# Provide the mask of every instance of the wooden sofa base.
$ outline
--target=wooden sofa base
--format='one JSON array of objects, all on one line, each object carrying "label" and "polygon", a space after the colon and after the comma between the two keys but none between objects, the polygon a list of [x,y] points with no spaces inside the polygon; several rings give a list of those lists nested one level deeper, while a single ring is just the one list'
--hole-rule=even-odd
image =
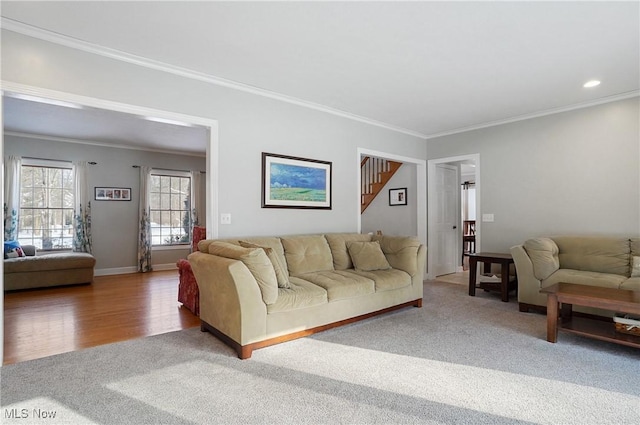
[{"label": "wooden sofa base", "polygon": [[417,299],[408,302],[373,312],[351,318],[305,330],[292,333],[245,345],[241,345],[214,327],[202,320],[201,321],[201,331],[210,333],[235,350],[240,359],[249,359],[252,355],[253,350],[262,348],[288,341],[304,337],[330,329],[363,320],[371,317],[407,307],[412,306],[422,308],[422,299]]}]

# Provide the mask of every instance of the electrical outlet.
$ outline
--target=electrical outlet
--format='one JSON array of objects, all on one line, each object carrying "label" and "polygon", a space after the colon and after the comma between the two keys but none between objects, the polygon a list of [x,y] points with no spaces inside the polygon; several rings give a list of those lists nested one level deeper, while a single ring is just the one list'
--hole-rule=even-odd
[{"label": "electrical outlet", "polygon": [[482,221],[485,222],[494,222],[494,214],[483,214],[482,217]]},{"label": "electrical outlet", "polygon": [[220,215],[220,223],[223,224],[231,224],[231,214],[227,213],[224,213]]}]

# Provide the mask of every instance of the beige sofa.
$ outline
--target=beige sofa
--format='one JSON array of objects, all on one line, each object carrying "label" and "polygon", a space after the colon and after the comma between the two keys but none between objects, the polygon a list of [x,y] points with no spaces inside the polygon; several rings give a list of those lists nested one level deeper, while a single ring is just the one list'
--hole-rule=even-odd
[{"label": "beige sofa", "polygon": [[7,291],[89,283],[93,282],[96,259],[90,254],[77,252],[65,252],[37,255],[35,247],[27,245],[22,247],[27,256],[21,257],[4,259],[4,290]]},{"label": "beige sofa", "polygon": [[201,329],[213,334],[236,350],[242,360],[251,357],[253,350],[296,338],[394,309],[409,306],[422,307],[423,281],[426,258],[426,247],[415,238],[365,235],[348,233],[252,238],[218,241],[206,240],[199,242],[199,252],[191,253],[188,258],[199,286]]},{"label": "beige sofa", "polygon": [[[560,282],[564,282],[603,287],[640,290],[640,238],[584,236],[560,236],[556,237],[529,239],[523,244],[511,248],[518,276],[518,298],[520,311],[528,311],[533,308],[542,310],[546,305],[546,294],[540,294],[540,289]],[[613,312],[582,307],[575,307],[576,311],[612,317]]]}]

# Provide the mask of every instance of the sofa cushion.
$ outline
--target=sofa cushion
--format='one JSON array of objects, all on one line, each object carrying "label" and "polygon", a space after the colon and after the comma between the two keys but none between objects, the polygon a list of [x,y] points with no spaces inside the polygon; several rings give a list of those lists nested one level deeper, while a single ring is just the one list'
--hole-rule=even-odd
[{"label": "sofa cushion", "polygon": [[630,245],[631,255],[634,256],[640,256],[640,238],[631,238],[630,241]]},{"label": "sofa cushion", "polygon": [[273,266],[264,250],[260,248],[246,248],[226,242],[217,241],[209,244],[208,249],[209,254],[242,261],[254,277],[257,282],[261,292],[264,303],[268,305],[275,303],[278,297],[278,285],[277,280]]},{"label": "sofa cushion", "polygon": [[330,247],[333,259],[334,270],[343,270],[352,269],[353,265],[347,246],[348,242],[367,242],[371,241],[371,235],[367,234],[351,233],[338,233],[334,234],[326,234],[325,237]]},{"label": "sofa cushion", "polygon": [[611,288],[619,288],[621,284],[627,280],[626,277],[616,274],[611,274],[587,271],[568,269],[560,269],[547,279],[541,282],[541,287],[546,287],[557,283],[564,282],[591,286],[595,286]]},{"label": "sofa cushion", "polygon": [[405,287],[411,285],[412,281],[411,276],[404,271],[396,269],[387,269],[389,270],[365,271],[359,271],[355,270],[345,271],[348,273],[352,273],[373,280],[375,284],[375,292],[381,292]]},{"label": "sofa cushion", "polygon": [[303,274],[320,271],[333,270],[333,260],[328,242],[323,235],[311,235],[307,236],[299,236],[285,237],[281,238],[282,243],[289,272],[291,276],[299,276]]},{"label": "sofa cushion", "polygon": [[369,271],[390,269],[391,267],[380,247],[380,243],[377,241],[372,241],[370,242],[349,242],[347,246],[355,269],[359,271]]},{"label": "sofa cushion", "polygon": [[371,294],[375,293],[375,285],[374,281],[365,277],[344,271],[325,271],[303,274],[301,278],[325,289],[326,290],[329,302],[337,300]]},{"label": "sofa cushion", "polygon": [[631,271],[631,277],[640,277],[640,256],[633,256],[632,258]]},{"label": "sofa cushion", "polygon": [[622,275],[628,277],[630,276],[630,242],[628,238],[573,236],[552,237],[559,249],[559,258],[560,268],[589,271]]},{"label": "sofa cushion", "polygon": [[559,268],[559,259],[558,255],[559,251],[558,247],[552,239],[540,237],[527,240],[524,244],[524,248],[532,262],[534,275],[538,280],[542,280],[546,279]]},{"label": "sofa cushion", "polygon": [[308,281],[295,277],[290,277],[291,288],[280,288],[276,302],[267,306],[267,314],[300,309],[328,303],[328,296],[326,290]]},{"label": "sofa cushion", "polygon": [[284,258],[281,259],[276,253],[273,248],[262,246],[252,243],[245,241],[239,241],[240,246],[247,248],[260,248],[264,250],[273,266],[278,284],[278,287],[283,288],[290,288],[290,285],[288,273],[286,266],[283,262]]},{"label": "sofa cushion", "polygon": [[640,291],[640,277],[633,277],[626,280],[620,285],[620,289],[625,289],[629,290]]},{"label": "sofa cushion", "polygon": [[420,245],[420,241],[414,237],[375,235],[372,239],[378,241],[387,260],[392,268],[404,271],[411,276],[415,276],[418,271],[416,258]]}]

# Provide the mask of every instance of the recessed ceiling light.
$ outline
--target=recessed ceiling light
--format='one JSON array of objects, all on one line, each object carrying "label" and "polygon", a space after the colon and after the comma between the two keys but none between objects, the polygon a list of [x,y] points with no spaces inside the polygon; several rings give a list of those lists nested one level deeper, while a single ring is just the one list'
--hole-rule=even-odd
[{"label": "recessed ceiling light", "polygon": [[583,85],[583,87],[588,88],[596,87],[596,86],[600,85],[601,82],[597,80],[591,80],[587,82]]}]

